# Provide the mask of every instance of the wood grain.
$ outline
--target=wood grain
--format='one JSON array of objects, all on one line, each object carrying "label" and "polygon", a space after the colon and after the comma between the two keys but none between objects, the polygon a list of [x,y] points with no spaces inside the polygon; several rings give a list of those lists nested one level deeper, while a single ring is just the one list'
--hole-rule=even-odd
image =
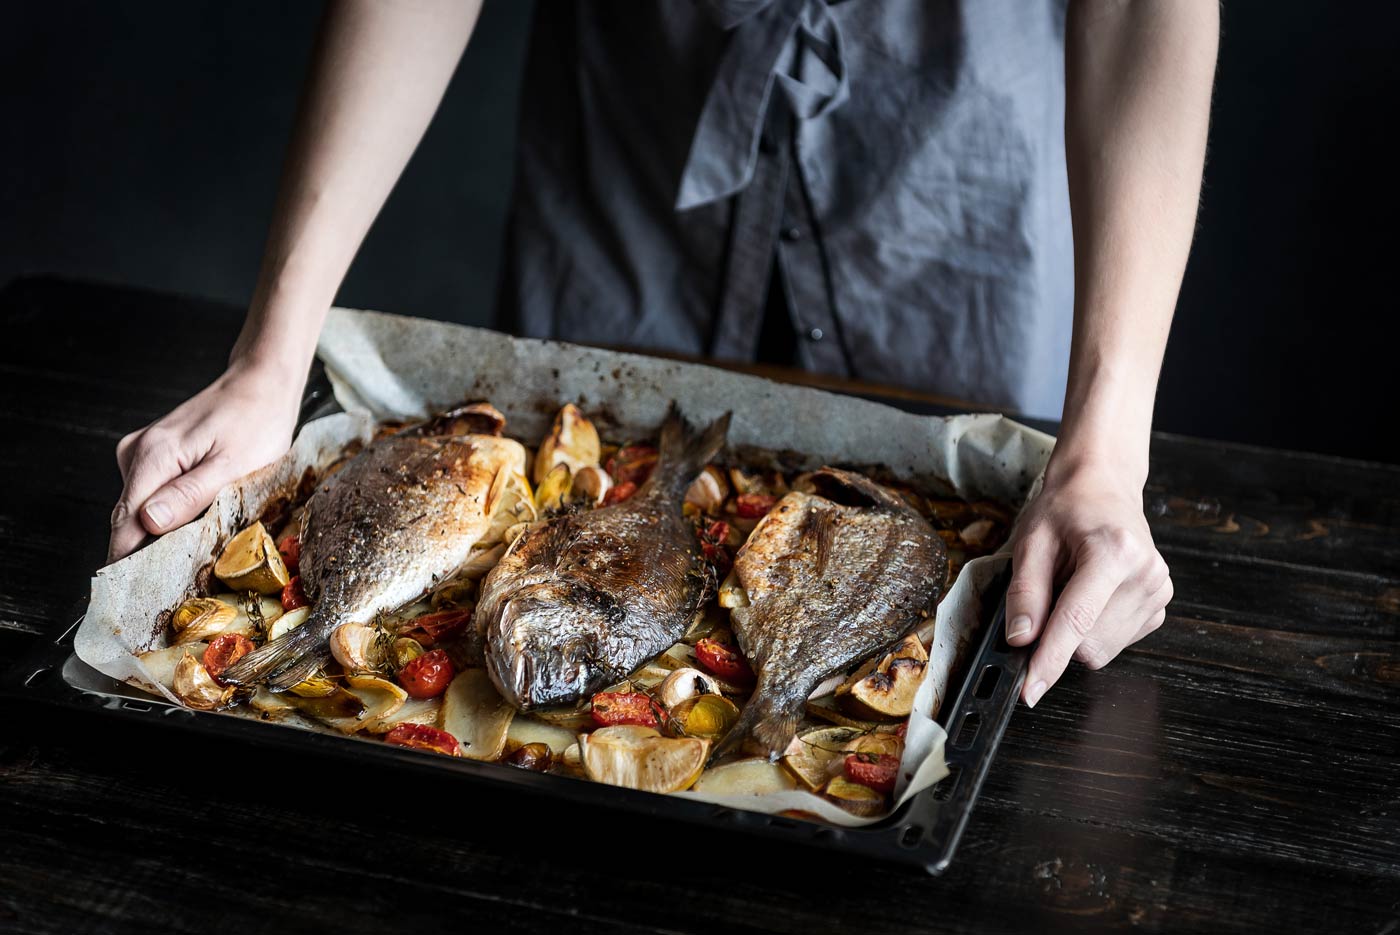
[{"label": "wood grain", "polygon": [[[1400,468],[1157,435],[1145,505],[1177,586],[1167,626],[1099,673],[1075,667],[1035,711],[1016,712],[954,865],[940,878],[711,830],[573,808],[522,793],[491,793],[438,778],[410,782],[378,766],[302,758],[83,713],[22,706],[0,738],[0,932],[362,932],[442,930],[608,932],[1179,932],[1400,932]],[[239,322],[238,310],[197,300],[34,278],[0,292],[8,340],[0,355],[0,551],[0,654],[11,656],[63,625],[105,552],[107,515],[120,487],[111,452],[119,436],[157,416],[216,376]]]}]

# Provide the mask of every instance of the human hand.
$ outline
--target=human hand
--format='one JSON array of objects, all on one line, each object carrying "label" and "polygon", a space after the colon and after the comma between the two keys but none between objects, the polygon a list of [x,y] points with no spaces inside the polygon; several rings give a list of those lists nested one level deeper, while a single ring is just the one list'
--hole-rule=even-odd
[{"label": "human hand", "polygon": [[212,384],[159,420],[122,438],[115,451],[125,486],[112,515],[108,562],[115,561],[138,549],[148,532],[159,536],[192,520],[205,509],[222,486],[274,460],[288,449],[299,409],[300,380],[287,380],[285,372],[235,364]]},{"label": "human hand", "polygon": [[[1160,627],[1174,592],[1167,564],[1156,549],[1142,508],[1141,484],[1132,473],[1103,466],[1077,466],[1060,471],[1052,459],[1042,492],[1027,508],[1015,532],[1012,579],[1007,592],[1007,641],[1017,647],[1040,641],[1032,657],[1022,697],[1031,708],[1056,683],[1073,657],[1093,670],[1105,666],[1125,648]],[[1055,587],[1062,582],[1064,587],[1051,606]]]}]

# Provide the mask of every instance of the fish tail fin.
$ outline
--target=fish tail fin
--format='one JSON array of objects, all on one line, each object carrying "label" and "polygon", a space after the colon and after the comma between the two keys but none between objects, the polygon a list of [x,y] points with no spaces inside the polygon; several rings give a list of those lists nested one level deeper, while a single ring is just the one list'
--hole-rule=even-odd
[{"label": "fish tail fin", "polygon": [[322,648],[328,634],[326,627],[314,614],[304,623],[282,636],[247,654],[227,668],[220,677],[223,682],[245,686],[255,684],[294,668],[299,669],[309,658],[318,666],[322,657],[316,650]]},{"label": "fish tail fin", "polygon": [[760,753],[773,762],[786,753],[793,740],[803,710],[801,701],[794,702],[781,696],[764,692],[761,687],[748,702],[735,725],[715,748],[711,760],[737,749],[749,739],[762,749]]},{"label": "fish tail fin", "polygon": [[673,402],[661,430],[658,451],[658,462],[649,483],[684,490],[725,445],[732,412],[726,412],[701,431],[697,431],[687,423]]}]

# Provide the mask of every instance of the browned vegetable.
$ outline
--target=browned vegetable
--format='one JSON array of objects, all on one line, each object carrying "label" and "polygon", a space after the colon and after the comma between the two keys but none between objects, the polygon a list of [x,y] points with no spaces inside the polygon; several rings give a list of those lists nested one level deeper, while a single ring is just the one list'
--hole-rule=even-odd
[{"label": "browned vegetable", "polygon": [[214,574],[234,591],[254,590],[261,594],[279,594],[291,579],[274,541],[260,522],[255,522],[228,542],[214,566]]},{"label": "browned vegetable", "polygon": [[176,644],[207,640],[224,631],[238,617],[238,610],[235,606],[213,598],[193,598],[182,603],[171,615],[171,630]]},{"label": "browned vegetable", "polygon": [[504,761],[510,765],[529,770],[541,772],[548,771],[552,764],[553,758],[551,749],[547,744],[538,742],[522,745],[511,753],[506,755]]},{"label": "browned vegetable", "polygon": [[846,811],[861,817],[873,817],[881,813],[885,807],[885,795],[868,786],[853,782],[843,776],[838,776],[830,780],[824,791],[826,796]]},{"label": "browned vegetable", "polygon": [[914,698],[925,672],[928,659],[926,651],[916,636],[911,635],[905,638],[893,652],[874,662],[861,667],[847,681],[837,688],[836,693],[846,711],[858,718],[873,720],[887,720],[908,717],[912,710]]}]

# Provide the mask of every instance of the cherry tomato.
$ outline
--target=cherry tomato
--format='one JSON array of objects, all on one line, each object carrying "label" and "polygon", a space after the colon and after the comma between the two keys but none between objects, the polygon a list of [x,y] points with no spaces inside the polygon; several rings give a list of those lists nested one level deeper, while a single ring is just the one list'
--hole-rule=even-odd
[{"label": "cherry tomato", "polygon": [[715,639],[707,637],[698,641],[695,646],[695,654],[700,665],[715,675],[727,681],[738,684],[747,684],[756,680],[753,671],[737,648]]},{"label": "cherry tomato", "polygon": [[602,506],[608,506],[625,501],[637,492],[638,485],[630,481],[615,484],[607,491],[602,502]]},{"label": "cherry tomato", "polygon": [[412,620],[401,634],[415,639],[426,647],[432,647],[441,641],[456,635],[465,629],[472,616],[473,608],[440,611],[420,616]]},{"label": "cherry tomato", "polygon": [[732,557],[724,544],[729,535],[730,525],[723,521],[714,521],[697,527],[697,534],[700,540],[702,553],[706,561],[714,565],[721,574],[727,573],[732,564]]},{"label": "cherry tomato", "polygon": [[592,718],[599,727],[618,725],[636,725],[656,728],[666,716],[658,703],[644,693],[600,692],[592,697]]},{"label": "cherry tomato", "polygon": [[443,694],[456,673],[445,649],[434,649],[419,656],[407,663],[398,673],[398,681],[410,697],[421,699],[433,698]]},{"label": "cherry tomato", "polygon": [[454,736],[446,731],[426,725],[406,723],[396,726],[385,735],[385,741],[392,744],[431,751],[451,756],[462,756],[460,743]]},{"label": "cherry tomato", "polygon": [[743,518],[755,519],[763,517],[776,505],[778,498],[770,494],[745,493],[737,496],[735,500],[735,506],[737,515]]},{"label": "cherry tomato", "polygon": [[278,551],[290,575],[295,576],[299,575],[299,563],[301,552],[301,544],[299,536],[294,534],[284,537],[277,545]]},{"label": "cherry tomato", "polygon": [[297,575],[291,578],[287,585],[281,591],[281,603],[284,611],[289,612],[298,608],[309,606],[310,602],[307,597],[303,588],[301,576]]},{"label": "cherry tomato", "polygon": [[226,633],[214,638],[206,648],[202,658],[203,665],[210,675],[221,684],[220,676],[224,670],[255,648],[253,642],[242,634]]},{"label": "cherry tomato", "polygon": [[844,773],[849,780],[886,794],[891,793],[894,788],[899,766],[899,759],[891,754],[855,753],[846,756],[844,763]]},{"label": "cherry tomato", "polygon": [[620,449],[607,461],[605,468],[616,484],[632,483],[638,486],[645,482],[652,472],[658,459],[658,450],[650,445],[629,445]]}]

